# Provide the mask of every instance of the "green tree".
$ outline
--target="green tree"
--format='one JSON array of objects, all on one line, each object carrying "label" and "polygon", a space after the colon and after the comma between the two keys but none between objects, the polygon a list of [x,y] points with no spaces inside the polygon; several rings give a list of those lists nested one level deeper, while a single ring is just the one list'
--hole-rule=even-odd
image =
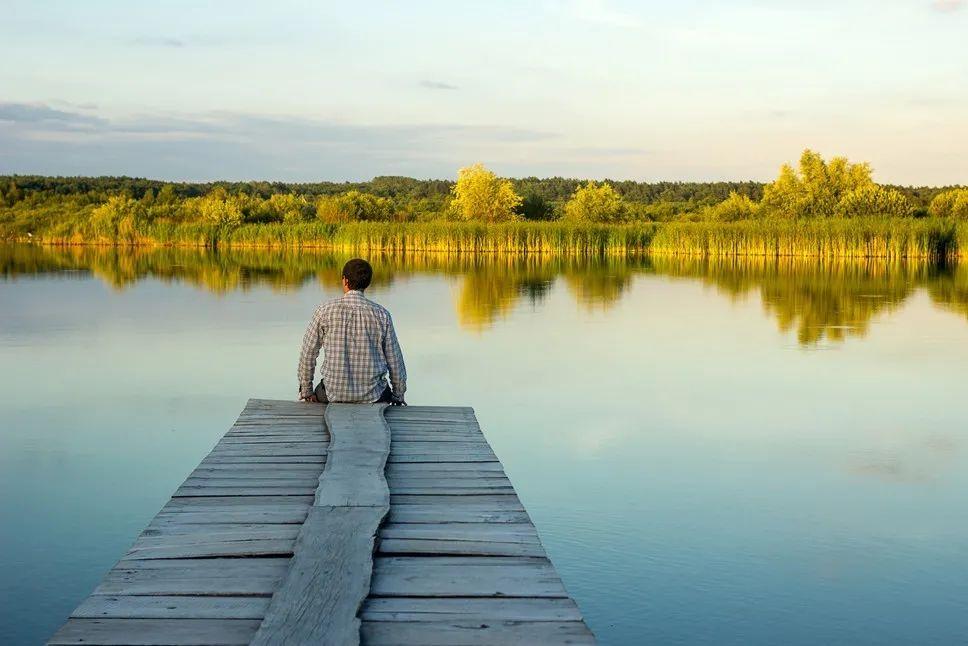
[{"label": "green tree", "polygon": [[751,219],[757,215],[757,204],[745,195],[741,195],[735,192],[731,192],[727,198],[721,202],[704,210],[703,215],[704,219],[713,221],[728,222]]},{"label": "green tree", "polygon": [[107,239],[122,239],[128,241],[132,241],[137,237],[138,229],[146,221],[146,210],[143,204],[127,195],[123,194],[109,197],[107,201],[95,208],[92,212],[89,222],[92,230],[97,237]]},{"label": "green tree", "polygon": [[592,180],[578,188],[564,207],[565,219],[575,222],[596,222],[611,223],[620,221],[624,219],[626,212],[625,206],[620,195],[609,183],[598,184]]},{"label": "green tree", "polygon": [[226,189],[220,186],[214,189],[205,196],[186,200],[184,208],[193,220],[199,220],[214,224],[232,226],[240,224],[244,218],[240,197],[228,195]]},{"label": "green tree", "polygon": [[500,178],[479,163],[459,170],[458,179],[452,190],[453,197],[452,206],[458,215],[466,220],[478,219],[490,222],[508,221],[516,219],[516,210],[523,200],[515,192],[512,184],[509,180]]},{"label": "green tree", "polygon": [[526,220],[534,221],[539,220],[550,220],[554,218],[554,207],[550,202],[538,193],[531,192],[526,194],[518,207],[516,212]]},{"label": "green tree", "polygon": [[777,179],[764,187],[761,205],[768,215],[781,218],[846,217],[871,215],[903,216],[911,213],[911,204],[905,196],[894,189],[879,186],[873,181],[871,167],[866,163],[850,163],[846,158],[837,157],[827,162],[818,154],[806,149],[801,156],[798,170],[784,163]]},{"label": "green tree", "polygon": [[929,214],[936,217],[952,217],[962,219],[968,219],[968,189],[963,188],[945,191],[936,195],[929,205]]},{"label": "green tree", "polygon": [[316,203],[316,214],[319,219],[328,222],[355,221],[386,221],[391,219],[394,212],[392,199],[377,196],[355,190],[351,191],[335,196],[321,196]]}]

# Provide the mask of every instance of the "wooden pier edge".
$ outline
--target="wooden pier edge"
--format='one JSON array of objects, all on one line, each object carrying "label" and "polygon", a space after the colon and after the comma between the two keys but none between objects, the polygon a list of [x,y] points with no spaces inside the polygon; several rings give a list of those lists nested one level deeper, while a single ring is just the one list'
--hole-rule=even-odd
[{"label": "wooden pier edge", "polygon": [[545,553],[533,524],[483,434],[471,408],[331,404],[327,406],[283,401],[251,399],[234,425],[185,481],[114,568],[53,637],[48,644],[224,645],[265,644],[475,645],[480,644],[595,644],[595,639]]}]

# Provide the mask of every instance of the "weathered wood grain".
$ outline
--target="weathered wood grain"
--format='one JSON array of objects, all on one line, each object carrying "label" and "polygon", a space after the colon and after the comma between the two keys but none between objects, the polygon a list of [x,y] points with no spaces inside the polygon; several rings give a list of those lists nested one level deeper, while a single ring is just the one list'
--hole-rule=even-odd
[{"label": "weathered wood grain", "polygon": [[402,597],[370,597],[361,609],[361,618],[365,621],[468,621],[474,622],[513,621],[582,621],[582,616],[575,602],[569,598],[444,598]]},{"label": "weathered wood grain", "polygon": [[72,617],[84,618],[187,619],[262,619],[271,600],[268,596],[209,597],[201,596],[136,596],[114,595],[91,595],[72,613]]},{"label": "weathered wood grain", "polygon": [[379,557],[375,559],[371,594],[378,596],[413,596],[468,597],[492,596],[509,597],[567,597],[566,592],[550,561],[544,558],[482,557],[414,557]]},{"label": "weathered wood grain", "polygon": [[585,624],[579,621],[565,622],[503,622],[485,623],[477,621],[451,622],[368,622],[362,624],[362,638],[364,643],[373,646],[505,646],[513,644],[595,644],[595,639]]},{"label": "weathered wood grain", "polygon": [[537,533],[470,408],[357,406],[250,400],[236,422],[190,474],[129,550],[52,639],[51,644],[271,644],[292,643],[375,644],[538,644],[595,643],[544,551]]},{"label": "weathered wood grain", "polygon": [[206,646],[210,645],[227,646],[241,646],[249,643],[259,625],[259,620],[228,619],[95,619],[72,618],[52,637],[49,643],[56,646],[67,645],[140,646]]},{"label": "weathered wood grain", "polygon": [[311,509],[298,540],[291,566],[285,582],[275,594],[261,626],[251,644],[257,645],[294,643],[355,644],[359,639],[358,610],[369,591],[375,535],[386,511],[379,507],[315,507]]},{"label": "weathered wood grain", "polygon": [[390,452],[390,432],[383,416],[383,405],[359,405],[329,404],[326,413],[326,423],[331,435],[326,465],[319,479],[314,502],[300,531],[289,572],[284,583],[274,595],[265,617],[252,643],[258,645],[294,643],[358,644],[360,637],[359,609],[369,593],[377,531],[389,510],[389,490],[385,475],[386,460]]}]

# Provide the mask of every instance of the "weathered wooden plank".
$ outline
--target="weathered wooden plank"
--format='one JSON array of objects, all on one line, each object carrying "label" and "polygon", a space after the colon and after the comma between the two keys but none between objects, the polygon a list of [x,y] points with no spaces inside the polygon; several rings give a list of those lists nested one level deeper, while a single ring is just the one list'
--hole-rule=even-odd
[{"label": "weathered wooden plank", "polygon": [[582,616],[575,602],[569,598],[470,598],[370,597],[361,610],[361,618],[365,621],[470,621],[474,622],[509,621],[582,621]]},{"label": "weathered wooden plank", "polygon": [[[194,644],[249,643],[258,634],[257,643],[356,642],[397,644],[592,643],[590,634],[544,553],[538,535],[469,408],[443,407],[391,408],[250,400],[239,419],[192,473],[123,558],[58,634],[56,643]],[[348,433],[332,433],[333,419]],[[373,594],[357,617],[357,610],[369,591]],[[389,521],[378,533],[383,511]],[[387,447],[389,428],[394,432],[392,447]]]},{"label": "weathered wooden plank", "polygon": [[213,486],[183,486],[175,491],[172,498],[224,496],[245,497],[272,496],[305,496],[314,492],[315,487],[300,486],[296,487],[290,486],[244,486],[231,487],[223,486],[219,487]]},{"label": "weathered wooden plank", "polygon": [[140,596],[118,595],[91,595],[81,603],[71,616],[81,618],[191,619],[262,619],[270,601],[269,596],[217,597],[191,596]]},{"label": "weathered wooden plank", "polygon": [[272,595],[288,572],[289,558],[270,557],[253,559],[218,558],[206,559],[138,560],[122,559],[115,568],[110,571],[95,590],[93,594],[118,595],[199,595],[203,596]]},{"label": "weathered wooden plank", "polygon": [[265,444],[250,444],[222,443],[217,444],[208,457],[267,457],[290,456],[321,456],[326,453],[329,443],[306,441],[308,442],[292,442]]},{"label": "weathered wooden plank", "polygon": [[219,445],[224,446],[243,444],[243,445],[256,444],[281,444],[304,443],[308,442],[313,443],[320,441],[317,436],[310,435],[270,434],[264,435],[228,433],[220,440]]},{"label": "weathered wooden plank", "polygon": [[356,644],[359,640],[359,620],[356,613],[369,591],[375,535],[387,509],[383,507],[314,507],[310,511],[299,537],[290,570],[285,582],[275,594],[262,624],[253,640],[252,645],[294,643]]},{"label": "weathered wooden plank", "polygon": [[[389,492],[382,464],[386,459],[387,452],[364,451],[355,451],[345,452],[341,451],[333,454],[321,477],[314,504],[321,506],[370,506],[389,507]],[[363,464],[352,464],[355,462],[363,462]],[[369,454],[363,457],[362,453]]]},{"label": "weathered wooden plank", "polygon": [[489,487],[447,487],[407,485],[398,485],[394,487],[393,493],[397,495],[433,495],[442,494],[446,495],[450,494],[457,495],[481,495],[495,493],[514,493],[513,488],[497,486]]},{"label": "weathered wooden plank", "polygon": [[436,452],[432,453],[402,454],[395,454],[391,452],[387,462],[392,463],[425,463],[452,462],[458,459],[463,462],[499,462],[493,453],[473,452],[475,453],[463,453],[458,456],[453,454]]},{"label": "weathered wooden plank", "polygon": [[429,465],[417,463],[402,463],[387,465],[387,476],[393,476],[407,474],[446,474],[466,472],[475,473],[485,472],[493,474],[503,475],[504,471],[503,466],[497,462],[487,462],[481,463],[469,462],[446,462],[442,461]]},{"label": "weathered wooden plank", "polygon": [[496,540],[511,540],[522,539],[532,542],[538,542],[538,535],[534,526],[529,523],[503,524],[483,523],[456,523],[414,524],[390,522],[381,527],[380,534],[381,538],[411,538],[462,539],[482,540],[494,538]]},{"label": "weathered wooden plank", "polygon": [[162,508],[167,512],[172,512],[181,508],[190,507],[190,511],[198,511],[202,509],[219,509],[247,507],[253,509],[267,507],[278,509],[284,507],[306,508],[313,502],[314,496],[307,495],[299,496],[286,496],[274,495],[252,496],[212,495],[195,497],[173,498]]},{"label": "weathered wooden plank", "polygon": [[419,596],[464,597],[496,596],[507,597],[568,597],[550,561],[542,558],[480,557],[379,557],[374,560],[374,567],[371,594],[377,596]]},{"label": "weathered wooden plank", "polygon": [[290,488],[295,487],[312,489],[313,493],[318,483],[318,476],[274,477],[267,477],[256,475],[227,477],[221,476],[193,476],[186,479],[182,486],[191,487],[242,487],[246,488],[255,487],[285,487]]},{"label": "weathered wooden plank", "polygon": [[321,465],[325,463],[325,455],[318,456],[314,455],[289,455],[275,456],[238,454],[240,455],[211,455],[203,459],[199,466],[206,467],[213,465],[231,465],[264,464],[282,465],[291,464],[306,464]]},{"label": "weathered wooden plank", "polygon": [[511,487],[510,479],[498,472],[454,472],[439,474],[439,472],[422,473],[396,474],[388,477],[388,482],[392,489],[395,484],[403,486],[414,485],[421,486],[464,487],[468,486],[477,487],[495,486],[504,487]]},{"label": "weathered wooden plank", "polygon": [[546,555],[542,546],[536,542],[509,542],[486,539],[478,540],[409,539],[382,539],[379,543],[379,553],[386,555],[431,555],[486,556],[511,556],[538,557]]},{"label": "weathered wooden plank", "polygon": [[293,554],[294,539],[262,539],[230,541],[226,540],[218,540],[208,541],[200,538],[195,542],[186,542],[174,541],[169,544],[143,546],[139,541],[125,556],[125,560],[140,559],[181,559],[186,558],[239,557],[287,556]]},{"label": "weathered wooden plank", "polygon": [[237,523],[225,522],[219,523],[211,522],[202,524],[189,522],[179,519],[177,513],[172,521],[160,523],[154,521],[143,531],[139,540],[164,537],[190,535],[205,535],[212,538],[229,538],[233,539],[246,538],[296,538],[301,523],[261,523],[255,522]]},{"label": "weathered wooden plank", "polygon": [[359,644],[359,609],[369,590],[376,533],[389,509],[389,492],[385,476],[385,467],[390,448],[390,432],[382,414],[384,406],[355,406],[332,404],[326,409],[326,424],[331,434],[327,463],[320,478],[314,501],[297,539],[292,565],[284,584],[275,594],[253,644],[310,643]]},{"label": "weathered wooden plank", "polygon": [[333,436],[326,466],[321,477],[314,504],[320,506],[377,506],[383,508],[385,514],[389,504],[389,493],[385,475],[386,462],[390,449],[390,430],[382,414],[387,405],[358,406],[341,404],[327,405],[326,422]]},{"label": "weathered wooden plank", "polygon": [[210,509],[203,511],[188,511],[184,509],[177,511],[160,513],[149,523],[149,528],[157,528],[180,524],[197,524],[201,525],[231,523],[281,523],[302,525],[308,510],[308,505],[287,505],[280,507],[265,507],[255,506],[242,508],[224,509]]},{"label": "weathered wooden plank", "polygon": [[213,464],[206,466],[200,466],[191,472],[190,476],[195,477],[211,476],[220,477],[247,477],[251,476],[270,477],[318,477],[325,462],[320,463],[287,463],[283,464],[273,463],[263,464],[257,463],[235,464]]},{"label": "weathered wooden plank", "polygon": [[584,623],[579,621],[563,622],[502,622],[484,623],[476,621],[454,622],[372,622],[368,621],[363,623],[361,630],[363,643],[374,646],[505,646],[509,644],[538,644],[550,646],[560,644],[595,644],[594,638]]},{"label": "weathered wooden plank", "polygon": [[421,442],[394,442],[391,448],[391,452],[398,455],[425,454],[433,453],[459,457],[466,453],[471,454],[493,454],[487,442],[456,442],[423,441]]},{"label": "weathered wooden plank", "polygon": [[404,505],[409,504],[432,505],[438,504],[471,508],[475,506],[485,506],[490,509],[499,510],[506,510],[511,509],[520,510],[524,509],[520,501],[514,493],[502,494],[470,494],[466,495],[452,494],[429,494],[425,495],[397,494],[391,493],[391,505]]},{"label": "weathered wooden plank", "polygon": [[153,646],[157,645],[200,646],[232,646],[248,644],[261,623],[257,620],[237,619],[99,619],[71,618],[51,639],[49,644],[55,645],[98,644],[106,646]]},{"label": "weathered wooden plank", "polygon": [[397,505],[391,507],[388,517],[388,522],[401,523],[438,523],[442,522],[455,523],[508,523],[531,522],[528,514],[523,510],[507,510],[499,511],[477,508],[467,509],[462,506],[452,507],[437,505],[426,506],[420,505]]},{"label": "weathered wooden plank", "polygon": [[474,434],[468,433],[463,433],[459,434],[453,433],[403,433],[393,430],[394,444],[398,446],[406,444],[413,445],[419,445],[425,443],[448,444],[458,444],[475,443],[479,445],[485,445],[485,443],[479,441],[481,436],[479,432]]},{"label": "weathered wooden plank", "polygon": [[231,575],[215,573],[207,577],[200,577],[198,573],[188,570],[182,569],[169,571],[135,570],[114,570],[108,573],[95,590],[95,594],[136,595],[191,595],[214,596],[245,595],[271,595],[278,588],[285,576],[285,570],[275,575],[265,575],[254,573],[243,573]]}]

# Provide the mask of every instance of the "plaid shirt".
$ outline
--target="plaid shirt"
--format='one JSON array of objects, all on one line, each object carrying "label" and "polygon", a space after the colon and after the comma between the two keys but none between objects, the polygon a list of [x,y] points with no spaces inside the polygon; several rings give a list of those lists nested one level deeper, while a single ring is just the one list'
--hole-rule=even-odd
[{"label": "plaid shirt", "polygon": [[298,368],[300,397],[307,397],[313,394],[313,377],[320,348],[325,349],[321,374],[327,397],[330,401],[366,403],[377,401],[387,386],[387,373],[394,397],[402,399],[406,389],[406,370],[390,314],[385,308],[365,298],[361,291],[351,290],[340,297],[317,307],[303,339]]}]

